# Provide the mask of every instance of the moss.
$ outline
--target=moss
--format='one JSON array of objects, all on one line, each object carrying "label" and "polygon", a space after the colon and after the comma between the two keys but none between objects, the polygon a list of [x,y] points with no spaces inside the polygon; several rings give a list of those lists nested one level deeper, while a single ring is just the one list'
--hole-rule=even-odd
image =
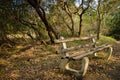
[{"label": "moss", "polygon": [[100,44],[113,44],[117,42],[116,40],[110,37],[105,36],[101,35],[99,40]]}]

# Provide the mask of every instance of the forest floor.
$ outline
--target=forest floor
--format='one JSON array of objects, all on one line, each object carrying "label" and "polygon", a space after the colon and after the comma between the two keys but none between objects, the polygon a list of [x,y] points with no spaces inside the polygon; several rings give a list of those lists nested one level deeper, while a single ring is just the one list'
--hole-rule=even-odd
[{"label": "forest floor", "polygon": [[[47,45],[47,46],[39,44],[28,44],[23,46],[16,46],[17,50],[15,49],[14,48],[9,50],[9,52],[5,51],[6,50],[1,50],[0,55],[0,80],[76,80],[76,77],[65,72],[61,72],[59,68],[59,66],[61,59],[61,54],[55,54],[55,52],[58,48],[58,45]],[[113,45],[114,49],[113,54],[110,60],[108,61],[103,60],[105,59],[90,59],[90,61],[88,69],[86,75],[81,79],[84,80],[120,80],[120,43],[117,43]]]}]

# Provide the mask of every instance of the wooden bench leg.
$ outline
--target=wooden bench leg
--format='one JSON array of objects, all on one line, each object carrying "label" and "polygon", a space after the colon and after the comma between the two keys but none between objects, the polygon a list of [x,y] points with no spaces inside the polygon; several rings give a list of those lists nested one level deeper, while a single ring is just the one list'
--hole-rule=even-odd
[{"label": "wooden bench leg", "polygon": [[94,56],[97,57],[97,53],[94,53]]},{"label": "wooden bench leg", "polygon": [[79,73],[80,71],[73,69],[69,67],[69,61],[65,66],[66,70],[70,70],[68,71]]},{"label": "wooden bench leg", "polygon": [[108,52],[107,59],[108,61],[111,57],[113,52],[113,48],[111,47],[109,47],[109,51],[111,52]]},{"label": "wooden bench leg", "polygon": [[[105,59],[109,60],[111,57],[113,52],[113,48],[112,47],[108,47],[103,49],[108,49],[108,53],[107,51],[106,54]],[[99,52],[94,53],[95,58],[96,57],[98,57],[100,56],[96,54]]]},{"label": "wooden bench leg", "polygon": [[60,70],[60,71],[64,72],[65,71],[65,67],[69,60],[67,59],[61,59],[61,62],[59,66]]},{"label": "wooden bench leg", "polygon": [[82,72],[82,76],[84,76],[86,74],[89,63],[89,58],[88,57],[84,57],[82,60],[82,67],[80,72]]},{"label": "wooden bench leg", "polygon": [[84,57],[82,60],[82,65],[81,70],[76,70],[69,67],[70,62],[69,64],[70,61],[69,60],[65,66],[65,69],[75,73],[77,76],[84,76],[86,74],[89,62],[89,61],[88,57]]},{"label": "wooden bench leg", "polygon": [[[66,43],[64,42],[61,44],[62,48],[62,49],[66,49],[67,47]],[[61,36],[60,39],[63,40],[65,38]],[[69,53],[66,53],[66,56],[69,56]]]}]

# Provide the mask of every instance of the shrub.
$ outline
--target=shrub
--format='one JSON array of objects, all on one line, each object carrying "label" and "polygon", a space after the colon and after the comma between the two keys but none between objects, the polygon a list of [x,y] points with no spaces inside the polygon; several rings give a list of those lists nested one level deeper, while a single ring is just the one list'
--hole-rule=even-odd
[{"label": "shrub", "polygon": [[109,36],[111,36],[116,39],[119,40],[120,40],[120,8],[119,10],[115,12],[112,16],[112,18],[109,23],[110,27]]},{"label": "shrub", "polygon": [[112,44],[116,43],[116,40],[114,38],[101,35],[99,40],[100,44]]}]

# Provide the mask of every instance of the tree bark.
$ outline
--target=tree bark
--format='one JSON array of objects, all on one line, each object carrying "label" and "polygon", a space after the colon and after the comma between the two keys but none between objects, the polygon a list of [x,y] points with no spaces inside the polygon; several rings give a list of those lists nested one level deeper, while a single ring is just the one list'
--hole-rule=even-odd
[{"label": "tree bark", "polygon": [[98,0],[97,13],[97,37],[98,41],[100,37],[100,32],[101,22],[100,9],[100,0]]},{"label": "tree bark", "polygon": [[88,4],[86,8],[83,7],[84,3],[83,5],[83,0],[82,1],[81,5],[82,11],[79,15],[80,20],[79,23],[79,29],[78,36],[82,35],[81,34],[82,28],[82,21],[83,19],[82,20],[83,15],[88,8],[89,8],[90,4],[90,2],[91,0],[88,1]]},{"label": "tree bark", "polygon": [[71,12],[66,1],[62,3],[64,3],[64,7],[63,5],[64,9],[62,9],[66,12],[71,21],[71,27],[68,26],[68,27],[70,30],[73,37],[75,33],[74,30],[74,25],[73,14],[72,16],[73,12],[72,14]]},{"label": "tree bark", "polygon": [[78,35],[80,36],[81,35],[82,25],[82,17],[84,13],[83,13],[79,15],[80,20],[79,23],[79,30]]},{"label": "tree bark", "polygon": [[[35,9],[44,24],[45,25],[46,29],[48,31],[48,35],[49,35],[50,39],[51,40],[51,43],[54,43],[54,36],[55,36],[56,39],[58,39],[59,37],[58,34],[56,32],[52,27],[49,22],[47,21],[45,12],[42,7],[41,7],[39,2],[40,2],[40,0],[27,0],[27,1]],[[53,36],[53,35],[55,35]]]}]

